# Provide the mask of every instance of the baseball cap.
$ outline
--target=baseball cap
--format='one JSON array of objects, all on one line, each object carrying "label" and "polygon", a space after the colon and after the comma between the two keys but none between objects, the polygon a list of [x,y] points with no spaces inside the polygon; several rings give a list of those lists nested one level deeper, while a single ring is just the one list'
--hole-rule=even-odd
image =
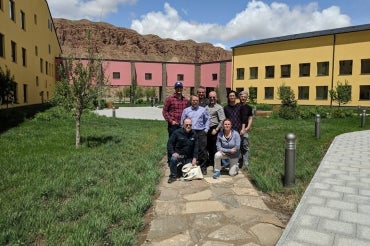
[{"label": "baseball cap", "polygon": [[177,81],[174,85],[174,88],[183,88],[183,84],[182,83],[178,81],[178,83]]}]

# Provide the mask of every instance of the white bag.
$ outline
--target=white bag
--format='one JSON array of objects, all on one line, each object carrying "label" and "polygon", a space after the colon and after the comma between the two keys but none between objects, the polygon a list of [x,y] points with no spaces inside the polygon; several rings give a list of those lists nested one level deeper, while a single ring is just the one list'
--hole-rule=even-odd
[{"label": "white bag", "polygon": [[199,179],[203,179],[203,174],[202,174],[200,166],[194,166],[190,163],[186,164],[182,167],[183,176],[184,180],[190,180]]}]

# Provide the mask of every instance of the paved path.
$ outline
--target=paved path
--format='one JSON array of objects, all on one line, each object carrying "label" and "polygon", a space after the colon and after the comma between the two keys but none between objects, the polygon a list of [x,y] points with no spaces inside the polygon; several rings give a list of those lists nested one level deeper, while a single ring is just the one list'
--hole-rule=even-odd
[{"label": "paved path", "polygon": [[[340,245],[370,246],[370,130],[339,135],[334,140],[327,152],[295,211],[286,228],[264,204],[261,195],[254,188],[242,172],[234,178],[223,174],[220,180],[213,180],[209,174],[203,180],[185,181],[177,181],[171,184],[167,184],[168,168],[164,169],[165,175],[159,185],[160,194],[154,203],[153,216],[144,245],[256,245],[277,245],[281,246],[292,245]],[[116,110],[116,117],[163,120],[160,108],[147,108],[121,108]],[[104,110],[97,113],[112,117],[112,110]]]},{"label": "paved path", "polygon": [[339,135],[335,138],[326,154],[294,213],[277,245],[285,246],[294,245],[329,245],[352,246],[370,245],[370,130]]}]

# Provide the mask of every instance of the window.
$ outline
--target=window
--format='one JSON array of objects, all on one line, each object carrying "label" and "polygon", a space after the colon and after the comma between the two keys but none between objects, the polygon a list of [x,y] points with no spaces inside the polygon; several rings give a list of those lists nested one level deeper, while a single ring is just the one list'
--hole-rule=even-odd
[{"label": "window", "polygon": [[266,87],[264,88],[265,90],[265,99],[274,99],[274,87]]},{"label": "window", "polygon": [[4,35],[0,33],[0,57],[4,57],[5,56],[4,52],[5,54],[4,49]]},{"label": "window", "polygon": [[26,57],[27,59],[26,54],[26,49],[24,48],[22,48],[22,65],[25,66],[27,65],[27,62]]},{"label": "window", "polygon": [[213,73],[215,74],[212,74],[212,80],[215,81],[216,81],[218,76],[217,73]]},{"label": "window", "polygon": [[27,96],[28,98],[27,85],[28,84],[23,84],[23,102],[26,103],[27,103],[28,99]]},{"label": "window", "polygon": [[37,25],[37,15],[35,13],[34,18],[34,24]]},{"label": "window", "polygon": [[20,23],[21,29],[25,30],[25,13],[22,11],[20,11]]},{"label": "window", "polygon": [[299,76],[302,77],[306,77],[310,76],[310,63],[302,63],[300,64],[299,65]]},{"label": "window", "polygon": [[38,56],[38,48],[39,47],[35,46],[35,55]]},{"label": "window", "polygon": [[48,47],[48,51],[50,55],[51,53],[51,45],[49,43]]},{"label": "window", "polygon": [[17,56],[16,51],[16,43],[13,41],[11,41],[11,58],[13,62],[16,62],[17,61],[16,56]]},{"label": "window", "polygon": [[328,76],[329,74],[329,62],[318,62],[317,65],[317,76]]},{"label": "window", "polygon": [[152,80],[152,74],[150,73],[145,73],[145,80]]},{"label": "window", "polygon": [[308,100],[309,98],[309,86],[299,86],[298,89],[298,99],[301,100]]},{"label": "window", "polygon": [[250,67],[250,79],[258,79],[258,67]]},{"label": "window", "polygon": [[244,91],[244,88],[242,87],[236,87],[236,89],[235,89],[237,97],[238,97],[238,96],[241,91]]},{"label": "window", "polygon": [[339,74],[342,75],[352,75],[352,67],[353,63],[352,60],[341,60],[343,61],[339,61],[339,67],[340,65],[339,71],[340,69]]},{"label": "window", "polygon": [[265,77],[268,78],[274,78],[274,66],[266,66],[265,69]]},{"label": "window", "polygon": [[328,98],[328,86],[316,86],[316,100],[327,100]]},{"label": "window", "polygon": [[40,72],[43,73],[43,60],[44,59],[40,58]]},{"label": "window", "polygon": [[370,85],[360,85],[360,92],[359,99],[362,100],[370,100]]},{"label": "window", "polygon": [[236,69],[237,71],[237,80],[244,80],[244,68],[238,68]]},{"label": "window", "polygon": [[281,65],[281,77],[284,78],[290,78],[291,76],[291,65],[289,64],[285,65]]},{"label": "window", "polygon": [[177,74],[177,81],[184,81],[184,75],[182,74]]},{"label": "window", "polygon": [[370,59],[361,59],[361,74],[370,74]]},{"label": "window", "polygon": [[36,87],[40,86],[39,85],[39,78],[40,77],[36,76]]},{"label": "window", "polygon": [[49,69],[48,65],[49,67],[48,62],[49,61],[45,61],[45,72],[47,75],[49,71],[48,67]]},{"label": "window", "polygon": [[9,0],[9,16],[11,20],[15,21],[15,8],[14,4],[15,6],[14,0]]},{"label": "window", "polygon": [[120,79],[120,72],[113,72],[113,79]]},{"label": "window", "polygon": [[0,10],[3,10],[3,0],[0,0]]}]

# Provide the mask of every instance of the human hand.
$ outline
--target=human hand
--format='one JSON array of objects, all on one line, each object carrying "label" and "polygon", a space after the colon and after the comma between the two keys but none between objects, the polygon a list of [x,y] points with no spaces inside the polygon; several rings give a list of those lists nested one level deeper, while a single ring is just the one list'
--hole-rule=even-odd
[{"label": "human hand", "polygon": [[173,157],[178,159],[179,158],[179,154],[177,153],[173,153],[172,156]]}]

